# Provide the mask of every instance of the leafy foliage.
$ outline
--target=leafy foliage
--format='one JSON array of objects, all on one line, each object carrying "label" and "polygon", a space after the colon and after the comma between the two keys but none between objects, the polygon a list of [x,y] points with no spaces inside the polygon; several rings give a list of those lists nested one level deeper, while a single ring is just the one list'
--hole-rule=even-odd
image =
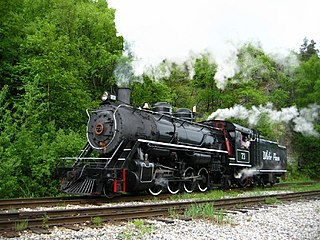
[{"label": "leafy foliage", "polygon": [[71,129],[85,129],[87,118],[84,109],[97,105],[97,99],[104,90],[112,87],[115,83],[113,72],[118,60],[122,56],[123,38],[117,36],[114,21],[114,9],[109,9],[105,1],[76,0],[52,0],[44,1],[15,0],[15,1],[1,1],[0,50],[1,55],[0,62],[1,86],[0,99],[0,160],[0,197],[34,196],[54,194],[58,185],[54,177],[56,167],[59,157],[74,156],[85,143],[84,132],[75,132]]},{"label": "leafy foliage", "polygon": [[194,67],[195,69],[195,73],[192,81],[194,89],[194,94],[196,97],[196,102],[198,106],[198,110],[207,112],[213,110],[217,105],[221,105],[221,100],[222,95],[217,87],[215,83],[214,77],[216,73],[217,69],[217,65],[210,62],[210,55],[204,55],[196,59]]},{"label": "leafy foliage", "polygon": [[296,102],[299,106],[304,107],[311,103],[320,103],[320,58],[316,55],[311,56],[306,62],[301,63],[300,67],[299,67],[297,75],[296,96]]},{"label": "leafy foliage", "polygon": [[319,51],[316,47],[315,48],[316,43],[313,39],[309,44],[309,40],[306,38],[304,38],[303,41],[303,43],[300,48],[300,52],[299,54],[300,58],[302,61],[306,61],[310,59],[312,56],[317,55],[318,55]]},{"label": "leafy foliage", "polygon": [[157,102],[165,102],[172,103],[173,101],[173,97],[168,86],[160,82],[154,81],[148,76],[144,74],[143,78],[143,82],[134,82],[131,84],[132,94],[131,96],[132,100],[132,104],[136,106],[143,106],[144,103],[147,103],[151,105],[150,107]]}]

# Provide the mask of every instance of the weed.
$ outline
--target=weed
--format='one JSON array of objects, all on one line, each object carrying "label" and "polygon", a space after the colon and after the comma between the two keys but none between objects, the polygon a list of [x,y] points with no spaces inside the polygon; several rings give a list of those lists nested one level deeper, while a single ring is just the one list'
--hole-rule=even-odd
[{"label": "weed", "polygon": [[42,227],[46,229],[50,228],[49,227],[48,223],[49,219],[49,216],[46,214],[44,214],[43,217]]},{"label": "weed", "polygon": [[137,239],[143,239],[144,235],[151,233],[154,229],[153,229],[152,225],[148,224],[147,225],[143,219],[136,219],[129,223],[130,226],[129,229],[127,229],[119,235],[118,234],[117,238],[122,240]]},{"label": "weed", "polygon": [[103,223],[104,222],[102,218],[100,217],[93,217],[92,216],[91,221],[95,226],[101,226]]},{"label": "weed", "polygon": [[28,219],[23,219],[25,220],[21,220],[17,222],[15,222],[15,230],[17,231],[21,231],[27,229],[28,225]]},{"label": "weed", "polygon": [[173,200],[190,199],[207,200],[211,200],[220,199],[226,197],[234,197],[239,193],[233,192],[231,192],[227,193],[221,190],[213,190],[205,193],[197,193],[189,194],[185,193],[173,195],[170,197],[172,201]]},{"label": "weed", "polygon": [[[218,199],[227,198],[237,197],[243,192],[241,191],[242,190],[233,192],[234,191],[228,192],[214,189],[205,193],[196,193],[188,194],[186,193],[173,195],[169,198],[172,200],[183,200],[187,199],[208,200],[214,200]],[[320,188],[320,183],[315,183],[317,184],[307,185],[299,185],[299,184],[291,186],[288,186],[284,188],[282,187],[277,187],[277,184],[270,189],[256,188],[249,192],[251,193],[246,192],[246,195],[255,196],[259,196],[264,194],[264,192],[271,190],[275,191],[279,190],[280,191],[286,190],[287,191],[292,191],[296,192],[300,191],[304,191],[319,190]]]},{"label": "weed", "polygon": [[169,216],[173,217],[174,218],[178,217],[179,215],[178,211],[174,208],[169,208],[168,212]]},{"label": "weed", "polygon": [[267,198],[263,201],[267,204],[274,204],[281,203],[281,201],[275,197],[269,197]]},{"label": "weed", "polygon": [[212,204],[207,203],[205,204],[198,205],[196,204],[192,205],[188,208],[185,211],[185,216],[188,217],[201,218],[205,218],[211,220],[216,223],[222,224],[224,221],[225,214],[224,213],[222,210],[216,211],[213,206]]},{"label": "weed", "polygon": [[8,211],[8,212],[13,213],[17,213],[18,211],[18,209],[14,208],[10,208]]}]

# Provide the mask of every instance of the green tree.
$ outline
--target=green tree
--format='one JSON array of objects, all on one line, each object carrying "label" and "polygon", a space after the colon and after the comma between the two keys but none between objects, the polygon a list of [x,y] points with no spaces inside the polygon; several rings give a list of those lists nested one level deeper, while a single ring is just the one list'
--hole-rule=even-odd
[{"label": "green tree", "polygon": [[222,95],[220,90],[217,88],[216,83],[214,77],[217,71],[217,65],[214,63],[210,62],[211,55],[207,54],[196,59],[194,67],[194,71],[195,73],[193,77],[192,83],[194,88],[195,88],[194,92],[197,103],[198,110],[206,112],[212,111],[222,106],[223,95]]},{"label": "green tree", "polygon": [[131,95],[132,105],[142,107],[144,103],[148,103],[151,108],[155,103],[160,102],[167,102],[171,104],[172,104],[174,100],[170,91],[169,87],[162,83],[158,81],[153,80],[147,75],[143,75],[143,81],[141,82],[135,82],[131,83],[131,91],[132,89]]},{"label": "green tree", "polygon": [[313,55],[318,55],[319,51],[316,47],[315,48],[316,42],[313,40],[311,40],[309,44],[309,40],[306,38],[303,39],[303,44],[301,45],[299,54],[300,58],[302,61],[306,61],[310,59]]},{"label": "green tree", "polygon": [[312,55],[306,62],[302,62],[297,72],[296,95],[296,101],[297,105],[301,107],[305,107],[309,104],[314,103],[320,103],[320,58],[316,55]]},{"label": "green tree", "polygon": [[[307,44],[308,40],[304,39],[304,49],[300,51],[300,55],[302,62],[297,70],[295,90],[295,104],[301,108],[305,107],[309,107],[310,104],[320,104],[320,59],[318,55],[318,51],[315,47],[315,42],[311,41],[311,44]],[[320,139],[313,136],[306,136],[299,133],[294,134],[294,144],[298,158],[298,165],[300,170],[307,175],[314,178],[319,178],[318,173],[320,170],[320,158],[318,153],[320,150]],[[320,133],[320,125],[318,121],[314,127],[318,134]],[[320,119],[320,112],[315,110],[312,114],[315,116],[318,115],[318,120]]]},{"label": "green tree", "polygon": [[54,120],[58,128],[75,127],[84,122],[86,117],[83,109],[87,108],[92,99],[97,100],[105,89],[109,89],[115,83],[112,76],[117,60],[121,55],[123,41],[121,37],[117,37],[114,22],[114,10],[108,8],[106,3],[102,1],[93,2],[93,1],[56,0],[47,2],[39,1],[25,2],[25,13],[28,21],[25,28],[26,37],[21,46],[21,53],[19,61],[16,67],[16,71],[22,84],[23,94],[34,87],[40,89],[39,102],[45,103],[47,108],[43,117],[49,122]]},{"label": "green tree", "polygon": [[[123,41],[122,37],[117,36],[114,21],[114,10],[109,8],[106,2],[102,0],[97,1],[85,0],[34,0],[1,1],[1,14],[0,36],[1,40],[0,47],[1,58],[0,67],[0,97],[0,160],[0,197],[34,196],[47,195],[54,192],[56,187],[53,176],[59,157],[72,156],[82,147],[85,141],[84,133],[87,120],[85,109],[97,105],[97,100],[102,92],[114,85],[113,71],[122,53]],[[69,129],[77,129],[76,133]]]},{"label": "green tree", "polygon": [[165,84],[169,88],[171,96],[174,98],[172,103],[174,107],[181,108],[181,107],[186,108],[192,108],[194,102],[192,97],[192,89],[190,75],[190,66],[185,62],[181,64],[176,63],[165,60],[160,67],[164,69],[167,74],[162,74],[165,76],[160,77],[159,81]]}]

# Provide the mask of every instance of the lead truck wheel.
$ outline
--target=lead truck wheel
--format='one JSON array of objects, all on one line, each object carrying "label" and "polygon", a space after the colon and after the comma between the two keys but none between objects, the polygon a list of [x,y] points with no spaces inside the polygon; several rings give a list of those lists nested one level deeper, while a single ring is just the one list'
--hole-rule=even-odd
[{"label": "lead truck wheel", "polygon": [[111,187],[113,184],[113,180],[109,179],[107,183],[104,184],[103,189],[103,195],[107,198],[112,198],[116,195],[111,191],[112,188]]}]

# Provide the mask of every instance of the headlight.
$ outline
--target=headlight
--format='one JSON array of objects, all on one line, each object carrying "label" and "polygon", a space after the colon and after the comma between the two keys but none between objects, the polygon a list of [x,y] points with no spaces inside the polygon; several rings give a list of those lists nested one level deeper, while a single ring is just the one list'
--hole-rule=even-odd
[{"label": "headlight", "polygon": [[101,98],[103,102],[108,101],[106,100],[116,101],[116,96],[114,95],[112,95],[108,92],[104,92]]},{"label": "headlight", "polygon": [[111,95],[107,92],[104,92],[101,98],[103,102],[109,99],[109,95]]}]

